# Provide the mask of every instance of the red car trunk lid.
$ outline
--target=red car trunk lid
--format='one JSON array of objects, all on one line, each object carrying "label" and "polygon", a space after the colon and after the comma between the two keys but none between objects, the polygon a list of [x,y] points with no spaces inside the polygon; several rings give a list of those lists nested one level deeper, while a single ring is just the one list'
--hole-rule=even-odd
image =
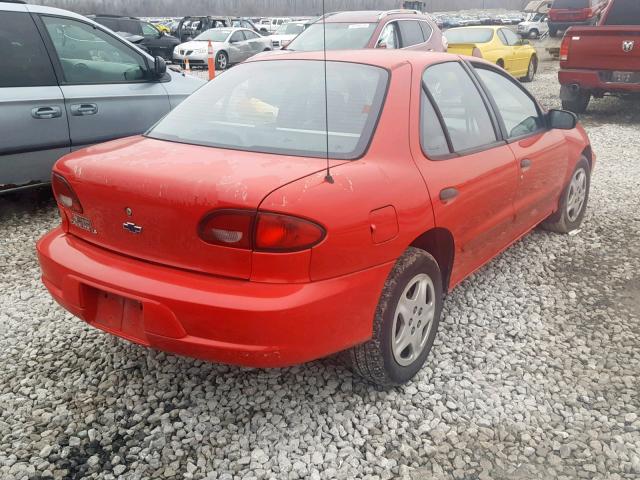
[{"label": "red car trunk lid", "polygon": [[74,222],[72,212],[68,212],[71,219],[70,233],[99,246],[140,259],[196,271],[248,279],[251,273],[251,251],[208,244],[199,238],[196,228],[204,215],[214,209],[223,208],[256,210],[264,197],[280,186],[321,170],[327,165],[324,159],[251,153],[175,143],[141,137],[132,137],[92,147],[67,156],[57,163],[55,170],[67,179],[81,202],[83,209],[81,216]]}]

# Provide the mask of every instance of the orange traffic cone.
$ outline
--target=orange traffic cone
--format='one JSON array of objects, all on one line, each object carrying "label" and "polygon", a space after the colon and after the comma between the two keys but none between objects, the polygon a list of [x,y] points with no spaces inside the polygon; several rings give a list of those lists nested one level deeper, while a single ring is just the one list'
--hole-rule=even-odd
[{"label": "orange traffic cone", "polygon": [[191,73],[191,67],[190,69],[189,59],[187,58],[185,58],[185,66],[184,68],[185,72]]},{"label": "orange traffic cone", "polygon": [[213,80],[215,77],[215,60],[213,47],[211,41],[209,41],[208,44],[208,62],[209,80]]}]

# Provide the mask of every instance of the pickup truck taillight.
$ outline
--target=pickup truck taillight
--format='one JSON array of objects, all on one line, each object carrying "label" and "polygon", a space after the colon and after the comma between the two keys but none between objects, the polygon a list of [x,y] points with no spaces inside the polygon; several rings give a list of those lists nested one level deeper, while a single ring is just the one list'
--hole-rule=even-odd
[{"label": "pickup truck taillight", "polygon": [[571,33],[566,33],[563,38],[562,41],[560,48],[560,61],[567,61],[568,59],[570,46],[572,38],[570,34]]}]

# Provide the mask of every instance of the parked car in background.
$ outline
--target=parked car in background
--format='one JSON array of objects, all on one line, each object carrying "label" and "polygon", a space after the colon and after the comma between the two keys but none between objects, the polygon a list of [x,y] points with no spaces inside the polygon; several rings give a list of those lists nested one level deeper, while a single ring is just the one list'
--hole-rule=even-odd
[{"label": "parked car in background", "polygon": [[640,94],[640,3],[636,0],[612,0],[597,27],[571,27],[564,37],[561,46],[559,79],[561,86],[561,96],[563,108],[579,113],[585,112],[592,97],[601,98],[607,94],[619,95]]},{"label": "parked car in background", "polygon": [[518,37],[511,29],[497,26],[482,26],[480,27],[461,27],[448,30],[444,33],[448,43],[448,52],[472,56],[479,56],[503,68],[516,77],[526,82],[533,81],[538,68],[538,58],[536,50],[529,42]]},{"label": "parked car in background", "polygon": [[253,31],[262,35],[265,35],[269,33],[266,28],[258,25],[250,18],[242,17],[234,17],[231,21],[231,26],[234,28],[245,28]]},{"label": "parked car in background", "polygon": [[52,164],[63,155],[87,145],[144,132],[185,98],[205,82],[166,70],[164,60],[159,57],[154,58],[94,21],[68,11],[35,5],[0,2],[0,51],[2,55],[2,71],[0,79],[0,191],[4,192],[26,186],[50,183]]},{"label": "parked car in background", "polygon": [[555,0],[549,12],[549,33],[551,37],[555,37],[560,30],[565,30],[571,26],[590,25],[596,25],[609,1],[607,0]]},{"label": "parked car in background", "polygon": [[272,17],[267,20],[266,24],[261,24],[261,26],[267,29],[269,33],[275,33],[282,25],[290,22],[292,18],[286,17]]},{"label": "parked car in background", "polygon": [[222,71],[232,65],[242,62],[259,53],[272,50],[272,44],[269,37],[263,37],[251,30],[239,28],[215,28],[202,33],[191,41],[181,44],[175,48],[173,58],[175,62],[184,65],[187,58],[191,66],[206,66],[208,61],[208,43],[211,42],[215,53],[215,68]]},{"label": "parked car in background", "polygon": [[232,20],[230,17],[222,16],[186,16],[180,20],[176,28],[176,37],[183,43],[191,40],[207,30],[214,28],[220,28],[224,27],[228,28],[232,27]]},{"label": "parked car in background", "polygon": [[521,37],[536,39],[548,33],[549,30],[548,25],[548,18],[547,14],[541,13],[532,13],[522,22],[518,23],[517,32]]},{"label": "parked car in background", "polygon": [[[154,24],[133,17],[100,14],[102,15],[90,15],[87,17],[119,34],[124,33],[124,37],[132,41],[142,47],[153,56],[159,56],[166,60],[171,60],[174,48],[180,43],[178,39],[160,30]],[[142,36],[142,39],[132,40],[131,36]]]},{"label": "parked car in background", "polygon": [[309,26],[306,30],[296,37],[285,49],[295,51],[306,51],[323,50],[326,41],[326,49],[331,50],[371,48],[390,49],[407,49],[429,51],[443,51],[447,48],[443,42],[442,33],[435,23],[427,15],[411,10],[393,10],[389,11],[365,11],[329,13]]},{"label": "parked car in background", "polygon": [[445,294],[540,223],[550,230],[566,233],[579,227],[585,214],[594,159],[588,137],[571,112],[544,111],[528,91],[503,70],[483,60],[438,53],[364,50],[327,53],[327,63],[320,52],[262,55],[224,73],[190,97],[143,136],[124,139],[76,152],[59,161],[54,168],[54,191],[63,223],[40,240],[37,247],[44,285],[62,306],[94,327],[143,345],[211,361],[262,367],[279,367],[305,362],[342,351],[354,370],[373,383],[388,385],[406,383],[420,370],[433,346]]},{"label": "parked car in background", "polygon": [[291,41],[304,31],[308,24],[304,22],[289,22],[280,26],[280,27],[274,34],[269,37],[272,43],[274,49],[286,47]]}]

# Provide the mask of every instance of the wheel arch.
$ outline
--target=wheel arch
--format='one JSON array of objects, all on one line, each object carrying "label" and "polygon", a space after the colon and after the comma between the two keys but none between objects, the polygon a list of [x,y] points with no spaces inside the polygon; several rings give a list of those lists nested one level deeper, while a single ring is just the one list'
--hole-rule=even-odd
[{"label": "wheel arch", "polygon": [[443,289],[445,293],[449,290],[449,287],[454,260],[455,250],[455,244],[453,236],[450,231],[444,228],[436,227],[425,232],[415,239],[409,246],[421,249],[432,255],[438,264],[442,275]]},{"label": "wheel arch", "polygon": [[589,168],[592,169],[593,167],[593,154],[592,150],[591,145],[588,145],[581,153],[581,155],[585,157],[587,160],[589,164]]}]

